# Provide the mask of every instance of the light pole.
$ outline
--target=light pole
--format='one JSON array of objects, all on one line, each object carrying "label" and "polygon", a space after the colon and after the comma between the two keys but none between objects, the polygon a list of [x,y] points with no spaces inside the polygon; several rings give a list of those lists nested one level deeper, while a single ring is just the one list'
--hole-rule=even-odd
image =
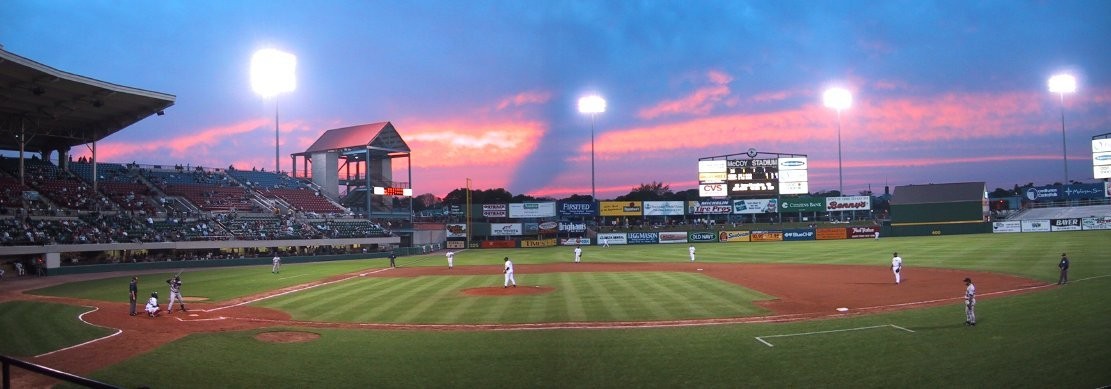
[{"label": "light pole", "polygon": [[1076,80],[1074,76],[1066,74],[1059,74],[1051,77],[1048,81],[1048,87],[1050,92],[1060,94],[1060,99],[1061,121],[1062,143],[1062,152],[1064,167],[1064,186],[1069,184],[1067,160],[1067,145],[1065,133],[1064,110],[1064,104],[1063,99],[1065,93],[1073,93],[1077,90]]},{"label": "light pole", "polygon": [[281,93],[291,92],[296,89],[295,71],[296,67],[296,57],[292,54],[273,49],[262,49],[254,53],[251,62],[251,83],[253,91],[264,98],[274,97],[275,103],[275,173],[280,172],[279,120],[277,96]]},{"label": "light pole", "polygon": [[579,98],[578,105],[579,113],[588,113],[591,117],[591,173],[592,201],[597,201],[595,191],[595,173],[594,150],[594,132],[595,118],[596,114],[605,112],[606,106],[606,102],[602,97],[595,95]]},{"label": "light pole", "polygon": [[826,90],[823,96],[824,105],[828,107],[836,110],[838,122],[837,132],[838,142],[838,162],[839,184],[839,194],[844,197],[843,186],[842,163],[841,136],[841,111],[850,107],[852,103],[852,95],[848,90],[841,88],[831,88]]}]

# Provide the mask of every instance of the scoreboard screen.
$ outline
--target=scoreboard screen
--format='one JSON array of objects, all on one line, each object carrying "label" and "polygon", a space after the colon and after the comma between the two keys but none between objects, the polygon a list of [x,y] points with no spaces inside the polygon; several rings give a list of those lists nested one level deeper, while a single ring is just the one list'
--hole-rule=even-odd
[{"label": "scoreboard screen", "polygon": [[785,194],[808,194],[807,175],[807,158],[803,156],[792,156],[789,157],[712,160],[699,160],[699,197],[762,198],[767,198]]},{"label": "scoreboard screen", "polygon": [[374,187],[372,192],[376,195],[399,196],[412,196],[412,189],[408,188],[384,187]]},{"label": "scoreboard screen", "polygon": [[773,197],[778,194],[778,183],[779,179],[778,168],[778,159],[752,159],[748,160],[727,160],[726,180],[728,195],[732,197]]}]

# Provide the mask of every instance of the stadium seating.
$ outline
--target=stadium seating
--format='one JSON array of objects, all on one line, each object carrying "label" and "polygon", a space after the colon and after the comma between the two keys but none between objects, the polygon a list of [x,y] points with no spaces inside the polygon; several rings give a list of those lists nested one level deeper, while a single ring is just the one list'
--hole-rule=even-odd
[{"label": "stadium seating", "polygon": [[1111,216],[1111,205],[1093,205],[1091,206],[1065,207],[1045,208],[1032,208],[1008,218],[1008,220],[1041,220],[1090,217],[1107,216]]},{"label": "stadium seating", "polygon": [[337,206],[326,198],[320,195],[315,191],[307,189],[291,189],[280,188],[276,189],[265,189],[258,191],[262,196],[270,198],[278,198],[284,201],[288,204],[295,210],[301,212],[311,212],[325,214],[343,213],[344,209]]},{"label": "stadium seating", "polygon": [[284,174],[280,174],[271,172],[255,171],[228,170],[227,174],[234,179],[245,186],[258,190],[282,188],[289,189],[310,189],[307,185],[301,181],[290,177]]}]

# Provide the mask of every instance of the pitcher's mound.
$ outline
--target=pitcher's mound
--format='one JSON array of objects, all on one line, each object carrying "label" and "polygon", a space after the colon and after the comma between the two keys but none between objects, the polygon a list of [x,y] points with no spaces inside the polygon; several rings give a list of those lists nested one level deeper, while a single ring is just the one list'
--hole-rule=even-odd
[{"label": "pitcher's mound", "polygon": [[552,292],[556,288],[544,286],[528,286],[520,285],[516,288],[512,287],[507,288],[497,287],[486,287],[465,289],[461,292],[466,295],[475,296],[505,296],[542,294]]},{"label": "pitcher's mound", "polygon": [[272,332],[263,332],[256,335],[255,338],[260,341],[275,343],[296,343],[313,341],[321,336],[317,333],[297,331],[274,331]]}]

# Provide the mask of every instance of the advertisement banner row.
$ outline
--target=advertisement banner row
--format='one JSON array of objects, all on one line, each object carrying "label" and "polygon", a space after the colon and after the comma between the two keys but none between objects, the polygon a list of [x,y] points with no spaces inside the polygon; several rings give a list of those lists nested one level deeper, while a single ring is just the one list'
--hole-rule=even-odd
[{"label": "advertisement banner row", "polygon": [[619,216],[681,216],[685,214],[699,215],[753,214],[783,212],[813,212],[867,210],[871,209],[871,200],[870,196],[818,197],[803,196],[792,198],[781,198],[689,201],[685,203],[681,201],[601,201],[597,204],[586,202],[559,202],[504,204],[481,204],[482,216],[486,218],[549,218],[557,216],[564,217]]},{"label": "advertisement banner row", "polygon": [[1088,230],[1106,230],[1111,229],[1111,217],[1102,217],[1071,218],[1055,219],[1011,221],[994,222],[992,227],[993,233],[1043,232],[1073,231]]}]

